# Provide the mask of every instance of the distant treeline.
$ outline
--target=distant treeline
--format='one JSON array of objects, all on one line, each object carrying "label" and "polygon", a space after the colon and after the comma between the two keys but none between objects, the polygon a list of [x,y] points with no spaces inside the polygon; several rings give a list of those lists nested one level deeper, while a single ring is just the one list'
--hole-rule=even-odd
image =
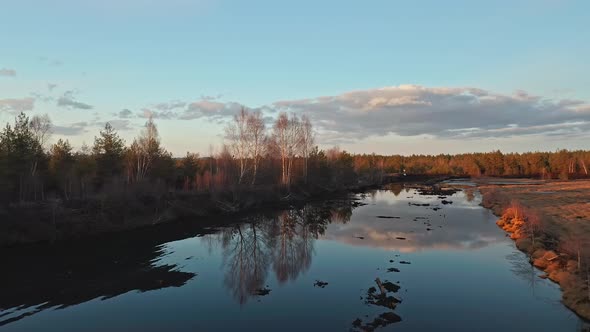
[{"label": "distant treeline", "polygon": [[469,153],[453,155],[446,154],[434,155],[417,155],[405,156],[395,155],[391,156],[359,155],[354,156],[354,169],[357,174],[365,174],[374,168],[383,168],[386,173],[393,173],[404,172],[411,174],[469,176],[474,177],[484,176],[497,177],[521,177],[547,179],[560,179],[565,180],[573,178],[588,177],[587,167],[590,163],[590,151],[579,150],[575,151],[564,150],[552,152],[503,153],[499,151],[483,153]]},{"label": "distant treeline", "polygon": [[224,143],[217,153],[212,151],[205,157],[192,152],[181,158],[175,158],[161,146],[157,126],[150,117],[139,134],[128,146],[119,136],[116,130],[108,123],[99,133],[91,147],[85,145],[75,152],[69,141],[60,139],[53,145],[47,146],[52,129],[51,120],[46,116],[36,116],[30,119],[24,114],[18,115],[13,124],[8,124],[0,133],[0,203],[39,201],[53,199],[84,199],[140,188],[143,194],[152,193],[191,192],[200,193],[226,191],[242,188],[278,188],[287,192],[294,186],[301,188],[323,187],[330,188],[355,186],[361,184],[381,183],[384,178],[400,174],[418,175],[493,176],[556,178],[564,179],[587,176],[587,166],[590,161],[590,151],[571,151],[516,153],[504,154],[499,152],[446,155],[381,156],[373,154],[353,155],[335,148],[324,151],[316,147],[313,127],[309,118],[281,113],[271,128],[267,128],[260,113],[243,110],[226,126]]}]

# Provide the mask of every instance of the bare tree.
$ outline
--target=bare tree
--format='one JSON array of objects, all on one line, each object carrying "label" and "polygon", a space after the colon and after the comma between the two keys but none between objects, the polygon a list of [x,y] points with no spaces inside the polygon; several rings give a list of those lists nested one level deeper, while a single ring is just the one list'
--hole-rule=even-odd
[{"label": "bare tree", "polygon": [[156,125],[154,124],[152,116],[150,116],[139,136],[137,140],[137,144],[139,149],[139,154],[137,160],[137,172],[136,174],[138,181],[146,177],[155,159],[161,154],[160,139]]},{"label": "bare tree", "polygon": [[293,160],[296,156],[300,149],[302,140],[301,137],[301,123],[298,117],[293,114],[289,117],[286,113],[280,113],[273,128],[273,137],[279,149],[281,156],[282,174],[281,179],[281,183],[289,187],[291,183],[292,169]]},{"label": "bare tree", "polygon": [[326,156],[328,160],[328,161],[333,162],[338,159],[342,152],[339,146],[335,146],[326,151]]},{"label": "bare tree", "polygon": [[259,111],[252,113],[247,116],[247,135],[249,150],[249,154],[252,160],[253,166],[252,185],[255,185],[258,168],[259,161],[263,151],[264,145],[266,139],[265,128],[265,124],[261,114]]},{"label": "bare tree", "polygon": [[532,210],[527,210],[525,214],[526,214],[525,219],[524,229],[531,239],[533,247],[534,248],[537,240],[539,236],[543,233],[544,228],[544,224],[542,219],[537,213],[530,211]]},{"label": "bare tree", "polygon": [[[47,114],[40,116],[37,115],[33,116],[29,123],[29,127],[32,134],[34,138],[38,143],[42,150],[45,150],[45,146],[47,143],[52,133],[52,124],[51,120]],[[37,176],[37,170],[39,161],[36,157],[31,165],[30,174],[33,179],[34,193],[36,200],[37,194],[38,184],[42,185],[40,191],[42,199],[44,199],[44,189],[43,182],[40,182]]]},{"label": "bare tree", "polygon": [[576,234],[570,233],[561,241],[560,246],[562,251],[576,257],[577,269],[581,271],[583,261],[590,246],[590,241],[580,234]]},{"label": "bare tree", "polygon": [[29,126],[36,140],[37,140],[43,149],[45,146],[51,136],[52,132],[52,122],[50,117],[46,114],[40,116],[36,115],[32,117],[30,123],[29,121]]},{"label": "bare tree", "polygon": [[303,115],[301,121],[301,149],[302,155],[304,159],[304,177],[306,184],[308,177],[308,162],[309,156],[314,147],[315,141],[315,136],[311,122],[309,118],[305,115]]},{"label": "bare tree", "polygon": [[235,115],[233,121],[226,126],[225,131],[225,137],[229,142],[228,147],[232,156],[239,161],[239,176],[238,183],[241,184],[247,171],[248,165],[249,146],[248,129],[248,112],[242,107],[239,113]]},{"label": "bare tree", "polygon": [[153,121],[151,116],[141,131],[139,136],[135,139],[129,148],[125,152],[125,166],[127,174],[128,182],[136,181],[140,181],[147,176],[156,159],[164,153],[164,151],[160,145],[160,140],[157,128]]},{"label": "bare tree", "polygon": [[209,146],[209,170],[210,174],[213,174],[213,162],[215,158],[214,146],[211,143]]}]

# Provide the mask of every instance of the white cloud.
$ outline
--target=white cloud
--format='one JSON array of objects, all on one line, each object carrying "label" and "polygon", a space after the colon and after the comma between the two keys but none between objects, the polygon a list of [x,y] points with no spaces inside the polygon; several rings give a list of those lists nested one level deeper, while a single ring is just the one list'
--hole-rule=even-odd
[{"label": "white cloud", "polygon": [[75,123],[68,125],[54,125],[52,129],[55,134],[67,136],[74,136],[79,135],[87,131],[86,128],[89,124],[86,122],[77,122],[79,123]]},{"label": "white cloud", "polygon": [[0,76],[5,76],[12,77],[16,76],[16,71],[14,69],[6,68],[1,68],[0,71]]},{"label": "white cloud", "polygon": [[158,103],[152,107],[160,111],[165,111],[177,109],[182,108],[186,106],[186,102],[182,101],[170,101],[172,102]]},{"label": "white cloud", "polygon": [[117,113],[116,114],[117,116],[123,119],[131,118],[133,115],[132,111],[128,109],[124,109]]},{"label": "white cloud", "polygon": [[18,99],[19,98],[0,99],[0,111],[17,112],[31,111],[34,107],[35,99],[30,97],[26,98],[22,98]]},{"label": "white cloud", "polygon": [[93,108],[93,106],[76,100],[73,91],[66,91],[57,101],[57,106],[71,108],[88,110]]},{"label": "white cloud", "polygon": [[187,108],[179,116],[180,119],[187,120],[206,118],[212,120],[219,120],[231,117],[236,114],[242,106],[241,104],[233,102],[225,102],[213,101],[204,99],[188,104]]},{"label": "white cloud", "polygon": [[[131,124],[129,120],[124,120],[115,119],[107,121],[114,129],[124,131],[133,129],[130,127]],[[107,122],[102,122],[104,123],[97,123],[101,128],[105,126]]]},{"label": "white cloud", "polygon": [[376,89],[352,91],[335,96],[325,96],[316,98],[275,102],[272,106],[278,111],[286,111],[308,114],[314,121],[325,143],[335,143],[366,138],[372,136],[382,136],[393,134],[404,136],[429,135],[445,138],[507,137],[534,134],[564,134],[581,132],[590,126],[590,107],[587,103],[577,100],[550,100],[521,91],[517,91],[510,96],[470,87],[449,87],[431,88],[414,85],[401,85]]}]

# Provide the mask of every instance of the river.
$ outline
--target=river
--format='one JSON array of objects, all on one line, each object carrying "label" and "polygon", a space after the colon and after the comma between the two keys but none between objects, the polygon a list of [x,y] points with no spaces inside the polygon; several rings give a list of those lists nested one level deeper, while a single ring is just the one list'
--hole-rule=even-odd
[{"label": "river", "polygon": [[[561,293],[558,286],[538,277],[541,273],[531,267],[526,258],[495,224],[496,217],[480,206],[481,198],[476,189],[437,191],[396,185],[345,198],[315,202],[282,211],[271,211],[203,222],[188,221],[83,241],[5,249],[0,255],[3,266],[0,278],[0,331],[358,331],[376,329],[380,331],[581,331],[586,324],[560,303]],[[385,288],[382,294],[376,278]]]}]

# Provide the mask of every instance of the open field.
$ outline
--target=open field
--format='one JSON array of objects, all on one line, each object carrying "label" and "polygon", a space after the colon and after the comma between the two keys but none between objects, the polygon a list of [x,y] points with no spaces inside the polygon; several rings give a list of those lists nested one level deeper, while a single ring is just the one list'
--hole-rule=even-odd
[{"label": "open field", "polygon": [[[560,238],[572,234],[586,234],[590,240],[590,180],[565,181],[551,182],[531,180],[515,180],[511,179],[504,181],[496,179],[485,179],[478,182],[483,195],[491,200],[485,202],[496,214],[500,214],[507,204],[514,200],[518,202],[527,208],[534,211],[543,217],[548,232]],[[498,194],[492,197],[495,190]]]}]

